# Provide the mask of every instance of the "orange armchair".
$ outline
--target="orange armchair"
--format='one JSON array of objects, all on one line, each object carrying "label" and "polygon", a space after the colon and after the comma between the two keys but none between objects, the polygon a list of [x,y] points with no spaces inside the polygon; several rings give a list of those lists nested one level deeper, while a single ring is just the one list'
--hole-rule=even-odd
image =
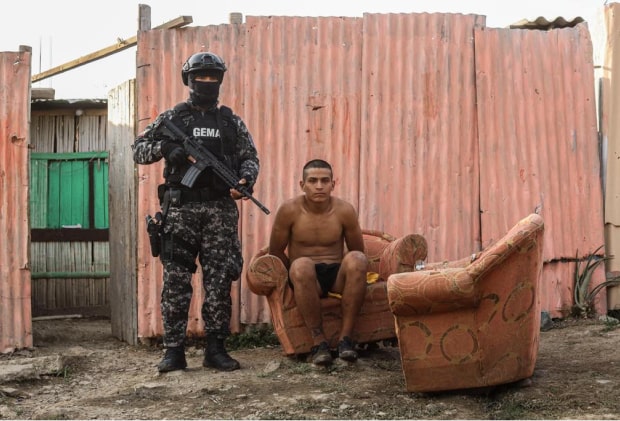
[{"label": "orange armchair", "polygon": [[403,371],[407,390],[413,392],[428,392],[483,387],[513,382],[530,377],[533,373],[538,351],[541,313],[539,296],[544,226],[542,216],[532,214],[517,223],[503,238],[481,252],[456,262],[445,262],[428,265],[424,270],[390,275],[387,282],[388,301],[395,318]]},{"label": "orange armchair", "polygon": [[[398,238],[377,231],[363,230],[365,253],[369,260],[369,271],[378,274],[378,280],[367,285],[366,296],[351,337],[360,344],[369,343],[396,338],[394,319],[388,305],[385,279],[394,273],[414,270],[416,262],[425,259],[427,254],[427,242],[422,236],[413,234]],[[311,336],[297,308],[293,292],[289,284],[287,270],[278,257],[267,254],[267,247],[263,247],[251,260],[245,277],[251,291],[258,295],[266,296],[271,313],[272,323],[285,355],[305,354],[309,352],[313,344]],[[325,297],[321,302],[324,332],[332,348],[336,347],[341,325],[341,311],[339,298]]]}]

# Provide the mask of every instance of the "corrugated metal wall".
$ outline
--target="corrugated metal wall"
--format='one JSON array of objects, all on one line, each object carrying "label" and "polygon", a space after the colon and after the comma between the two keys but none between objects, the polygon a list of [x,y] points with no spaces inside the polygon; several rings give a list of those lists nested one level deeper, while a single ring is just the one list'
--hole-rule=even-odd
[{"label": "corrugated metal wall", "polygon": [[29,260],[28,170],[29,166],[28,156],[30,104],[31,50],[24,48],[17,52],[0,52],[0,123],[0,190],[0,230],[3,234],[3,245],[0,249],[0,353],[32,346],[31,290]]},{"label": "corrugated metal wall", "polygon": [[[338,194],[358,205],[362,226],[396,235],[418,232],[429,240],[429,260],[459,259],[493,242],[529,212],[540,211],[548,224],[545,247],[546,268],[544,274],[543,308],[557,317],[571,307],[572,263],[556,264],[579,253],[583,257],[602,244],[602,197],[600,188],[590,40],[585,26],[546,32],[484,29],[484,16],[456,14],[365,14],[363,18],[309,17],[248,17],[246,24],[149,31],[139,34],[137,88],[139,131],[160,112],[188,96],[179,78],[182,62],[194,51],[209,50],[223,55],[229,67],[222,90],[222,103],[231,106],[247,123],[259,149],[262,171],[254,195],[274,212],[281,201],[297,193],[302,163],[314,157],[327,158],[334,166]],[[161,319],[159,314],[160,264],[149,255],[146,233],[141,223],[138,238],[139,337],[161,335]],[[273,215],[266,216],[250,202],[242,202],[241,226],[245,262],[267,242]],[[252,295],[242,282],[233,292],[241,323],[267,322],[270,315],[263,299]],[[140,217],[158,208],[154,190],[161,179],[161,164],[139,168],[138,212]],[[193,302],[191,332],[201,334],[198,302]]]},{"label": "corrugated metal wall", "polygon": [[[222,103],[232,107],[237,113],[242,115],[245,87],[243,77],[245,60],[237,54],[245,49],[235,47],[244,43],[240,40],[243,26],[237,25],[220,25],[214,26],[185,28],[174,30],[152,30],[138,34],[137,70],[136,76],[137,126],[138,133],[161,112],[186,99],[188,94],[187,88],[182,84],[180,70],[185,60],[196,51],[210,50],[219,52],[226,51],[224,57],[230,70],[225,77],[221,93]],[[150,338],[162,335],[162,323],[159,305],[162,279],[162,269],[159,260],[151,256],[145,224],[138,223],[138,267],[137,282],[138,304],[138,338]],[[138,180],[137,205],[139,222],[143,222],[145,214],[154,214],[159,208],[157,197],[157,185],[162,182],[163,162],[147,166],[137,166]],[[203,325],[200,313],[200,306],[203,298],[200,268],[192,281],[195,293],[191,304],[188,328],[190,334],[203,335]],[[239,329],[239,282],[235,282],[233,288],[233,329]],[[261,189],[257,188],[256,194],[259,198]],[[254,131],[250,123],[249,130]]]},{"label": "corrugated metal wall", "polygon": [[[545,221],[544,261],[558,264],[544,267],[542,308],[557,315],[569,310],[572,275],[575,258],[584,259],[604,243],[603,229],[603,204],[594,92],[594,81],[591,40],[585,23],[573,28],[555,29],[550,31],[482,28],[476,31],[476,58],[481,197],[480,204],[483,247],[501,237],[521,216],[534,212],[542,214]],[[604,280],[603,273],[597,273],[592,281],[595,286]],[[555,297],[559,294],[565,297],[558,304]],[[549,273],[553,266],[558,274]]]},{"label": "corrugated metal wall", "polygon": [[362,158],[360,178],[360,212],[363,225],[399,236],[414,233],[422,234],[429,243],[428,261],[459,259],[477,249],[480,244],[478,166],[475,95],[474,52],[474,28],[485,23],[483,16],[451,14],[369,14],[364,16],[364,60],[362,70]]},{"label": "corrugated metal wall", "polygon": [[[301,168],[308,160],[316,158],[328,160],[333,166],[336,184],[335,193],[358,206],[360,162],[361,98],[362,38],[363,20],[358,18],[324,17],[271,18],[247,17],[244,55],[245,69],[243,99],[239,113],[244,117],[254,136],[261,162],[261,174],[254,194],[273,212],[269,217],[248,201],[243,203],[242,238],[246,263],[255,252],[267,244],[273,219],[279,203],[300,193]],[[268,322],[270,314],[263,297],[256,296],[246,288],[241,289],[241,320],[245,323]],[[231,74],[241,70],[231,67]],[[221,50],[225,57],[227,50]]]}]

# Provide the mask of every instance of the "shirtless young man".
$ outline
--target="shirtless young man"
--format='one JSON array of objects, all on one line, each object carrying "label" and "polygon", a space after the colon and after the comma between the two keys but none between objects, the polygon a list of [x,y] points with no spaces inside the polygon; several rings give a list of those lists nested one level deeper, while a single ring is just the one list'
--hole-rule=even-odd
[{"label": "shirtless young man", "polygon": [[[363,238],[356,211],[351,204],[339,198],[331,196],[335,184],[331,165],[325,161],[316,159],[305,164],[300,185],[304,194],[286,201],[278,208],[270,238],[269,253],[279,257],[289,270],[289,279],[292,285],[297,306],[313,338],[312,362],[317,365],[328,365],[333,361],[322,325],[320,300],[330,292],[341,294],[342,323],[338,346],[339,358],[349,361],[357,361],[357,354],[350,336],[357,316],[364,301],[368,263],[364,250]],[[288,246],[288,256],[284,253]],[[348,250],[345,255],[345,243]]]}]

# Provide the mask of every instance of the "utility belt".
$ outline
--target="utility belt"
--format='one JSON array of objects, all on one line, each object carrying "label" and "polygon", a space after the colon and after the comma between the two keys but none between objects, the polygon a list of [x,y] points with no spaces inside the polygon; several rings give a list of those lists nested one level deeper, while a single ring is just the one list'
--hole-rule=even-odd
[{"label": "utility belt", "polygon": [[177,207],[182,206],[183,204],[192,202],[199,203],[217,200],[225,197],[229,192],[215,191],[211,188],[189,189],[186,188],[172,187],[165,184],[158,185],[158,197],[161,205],[165,204],[167,198],[170,206]]}]

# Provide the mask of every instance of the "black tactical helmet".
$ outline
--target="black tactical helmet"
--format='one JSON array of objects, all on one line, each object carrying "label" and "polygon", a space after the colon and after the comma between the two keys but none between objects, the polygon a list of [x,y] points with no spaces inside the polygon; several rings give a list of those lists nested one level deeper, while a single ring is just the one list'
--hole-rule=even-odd
[{"label": "black tactical helmet", "polygon": [[221,84],[224,73],[227,69],[223,59],[217,55],[209,52],[203,52],[194,54],[187,59],[182,68],[182,78],[184,85],[188,86],[188,78],[190,73],[213,70],[218,71],[220,74],[219,79]]}]

